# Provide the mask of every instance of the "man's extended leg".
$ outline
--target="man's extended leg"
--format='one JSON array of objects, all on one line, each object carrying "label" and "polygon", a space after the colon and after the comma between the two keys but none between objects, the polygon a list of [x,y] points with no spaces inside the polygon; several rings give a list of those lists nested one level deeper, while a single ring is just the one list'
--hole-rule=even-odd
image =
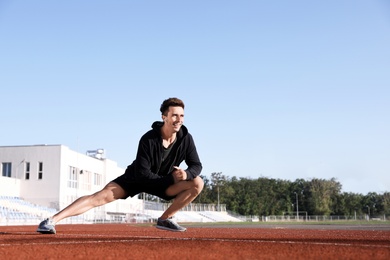
[{"label": "man's extended leg", "polygon": [[[176,196],[176,197],[171,205],[161,216],[158,221],[157,227],[169,230],[176,231],[185,231],[186,229],[179,226],[176,223],[172,223],[175,226],[176,225],[177,227],[170,228],[170,227],[165,228],[162,226],[164,221],[170,218],[181,209],[187,205],[195,199],[199,195],[203,188],[204,184],[203,180],[199,177],[197,177],[193,180],[189,181],[180,181],[169,187],[165,193],[169,196]],[[171,223],[166,224],[170,225]]]},{"label": "man's extended leg", "polygon": [[90,209],[103,205],[126,196],[126,192],[117,184],[113,182],[110,182],[100,191],[93,194],[81,197],[76,200],[71,204],[59,212],[55,214],[52,218],[42,221],[37,230],[38,232],[45,233],[55,234],[56,232],[54,226],[56,223],[65,218],[82,214]]}]

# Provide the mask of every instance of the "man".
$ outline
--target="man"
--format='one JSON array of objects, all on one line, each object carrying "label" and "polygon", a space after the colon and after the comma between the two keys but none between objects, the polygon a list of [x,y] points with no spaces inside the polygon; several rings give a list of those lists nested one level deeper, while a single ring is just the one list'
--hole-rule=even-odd
[{"label": "man", "polygon": [[[166,200],[174,199],[170,207],[158,218],[156,228],[173,231],[187,231],[184,227],[177,224],[172,218],[174,214],[194,200],[203,189],[204,182],[199,176],[202,166],[198,156],[195,144],[191,135],[183,124],[184,120],[184,102],[177,98],[169,98],[164,101],[160,108],[163,122],[154,122],[151,129],[140,138],[136,159],[127,168],[124,174],[107,184],[102,190],[90,195],[80,197],[67,207],[50,218],[46,219],[39,224],[37,232],[48,234],[56,234],[55,224],[65,218],[81,214],[91,209],[116,200],[134,196],[139,193],[143,192],[155,195]],[[185,171],[178,167],[184,160],[188,167]]]}]

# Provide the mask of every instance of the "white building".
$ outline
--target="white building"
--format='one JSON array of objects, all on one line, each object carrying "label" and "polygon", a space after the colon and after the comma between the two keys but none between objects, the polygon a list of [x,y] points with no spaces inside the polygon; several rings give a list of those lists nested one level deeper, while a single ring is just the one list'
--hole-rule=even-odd
[{"label": "white building", "polygon": [[[101,189],[110,181],[124,173],[125,169],[118,167],[116,162],[110,160],[105,158],[103,149],[88,151],[84,154],[73,151],[63,145],[32,145],[28,146],[0,146],[0,161],[1,165],[0,190],[0,196],[10,196],[19,197],[26,201],[39,205],[60,210],[67,206],[77,198],[87,194],[91,194]],[[142,200],[135,198],[129,198],[126,200],[119,200],[93,210],[89,213],[96,219],[98,214],[102,214],[101,219],[108,219],[114,216],[123,216],[127,213],[142,213],[143,209],[142,204]]]},{"label": "white building", "polygon": [[[103,149],[88,151],[84,154],[73,151],[63,145],[32,145],[28,146],[0,146],[0,225],[12,222],[19,224],[38,223],[43,218],[49,217],[59,210],[63,209],[79,197],[91,194],[102,189],[108,182],[123,174],[125,170],[117,166],[117,163],[105,158]],[[118,200],[100,207],[94,208],[78,217],[73,217],[64,220],[60,223],[91,223],[103,221],[126,221],[139,222],[156,220],[169,205],[161,203],[140,200],[136,196],[125,200]],[[225,208],[221,213],[221,207],[216,213],[216,205],[190,204],[175,215],[179,221],[190,222],[241,221],[228,215]]]}]

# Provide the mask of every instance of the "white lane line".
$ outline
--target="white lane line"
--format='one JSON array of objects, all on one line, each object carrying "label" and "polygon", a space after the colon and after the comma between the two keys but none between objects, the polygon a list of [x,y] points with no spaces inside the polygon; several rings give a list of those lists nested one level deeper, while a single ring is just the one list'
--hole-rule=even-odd
[{"label": "white lane line", "polygon": [[[331,246],[352,247],[365,247],[386,248],[390,248],[390,245],[381,245],[363,244],[341,243],[323,242],[291,241],[264,240],[252,239],[230,239],[208,238],[176,238],[162,237],[142,236],[137,237],[133,237],[128,239],[106,240],[100,240],[78,241],[62,241],[44,242],[46,241],[27,243],[29,242],[21,243],[8,243],[0,244],[0,247],[12,246],[45,245],[59,245],[82,244],[88,244],[111,243],[145,242],[164,241],[200,241],[223,242],[229,242],[252,243],[265,243],[286,244],[319,245]],[[88,237],[92,237],[92,235],[86,235],[84,234],[80,236]],[[122,235],[117,237],[123,237]],[[103,235],[100,236],[104,237]]]}]

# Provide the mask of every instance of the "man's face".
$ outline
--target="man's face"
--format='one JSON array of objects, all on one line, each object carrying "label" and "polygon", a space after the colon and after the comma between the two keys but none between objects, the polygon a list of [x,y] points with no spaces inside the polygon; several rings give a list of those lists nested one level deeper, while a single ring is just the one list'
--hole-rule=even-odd
[{"label": "man's face", "polygon": [[164,121],[164,126],[170,128],[168,129],[172,129],[173,132],[178,132],[184,122],[184,110],[182,107],[176,106],[175,107],[171,106],[168,111],[167,115],[165,116],[163,115],[162,117]]}]

